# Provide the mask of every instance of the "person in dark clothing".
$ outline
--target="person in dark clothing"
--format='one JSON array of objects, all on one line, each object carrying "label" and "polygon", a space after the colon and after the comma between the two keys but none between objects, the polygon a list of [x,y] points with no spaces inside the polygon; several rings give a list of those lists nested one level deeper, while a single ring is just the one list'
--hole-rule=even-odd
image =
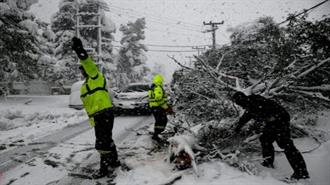
[{"label": "person in dark clothing", "polygon": [[304,179],[309,178],[309,174],[304,160],[302,155],[295,146],[291,138],[290,131],[290,116],[288,112],[280,105],[274,101],[265,98],[259,95],[253,95],[247,96],[241,92],[237,92],[233,95],[232,99],[235,103],[241,106],[245,111],[236,124],[235,131],[238,133],[245,123],[252,119],[259,121],[263,121],[265,123],[260,140],[262,148],[262,153],[264,160],[261,164],[266,167],[273,168],[274,158],[274,151],[273,142],[276,141],[279,147],[283,149],[288,161],[292,168],[294,172],[291,176],[291,179]]},{"label": "person in dark clothing", "polygon": [[89,57],[86,51],[83,47],[81,40],[75,37],[72,40],[72,48],[76,53],[80,60],[81,65],[79,68],[82,74],[85,78],[85,82],[82,84],[80,92],[82,93],[80,97],[83,103],[83,105],[89,117],[89,122],[92,128],[94,127],[96,139],[95,144],[95,148],[100,154],[100,168],[98,172],[91,176],[96,179],[104,177],[109,175],[109,167],[115,168],[120,165],[117,152],[116,147],[112,138],[112,132],[114,120],[114,117],[112,109],[112,102],[110,97],[108,91],[106,80],[102,73],[100,73],[96,65],[90,56]]}]

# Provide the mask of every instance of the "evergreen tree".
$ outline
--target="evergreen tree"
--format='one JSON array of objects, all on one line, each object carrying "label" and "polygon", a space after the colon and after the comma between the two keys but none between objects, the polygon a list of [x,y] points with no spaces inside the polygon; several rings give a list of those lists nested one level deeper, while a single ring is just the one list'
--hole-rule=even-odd
[{"label": "evergreen tree", "polygon": [[32,4],[36,2],[35,0],[26,0],[22,1],[14,0],[0,3],[0,36],[1,34],[0,43],[0,61],[1,59],[0,77],[4,82],[25,81],[32,79],[36,79],[43,78],[43,69],[50,64],[46,62],[39,63],[41,57],[48,54],[48,50],[44,48],[46,44],[42,39],[43,36],[39,35],[40,23],[36,22],[33,14],[26,12]]},{"label": "evergreen tree", "polygon": [[122,75],[126,75],[130,82],[138,82],[142,81],[144,76],[150,71],[145,65],[145,61],[147,60],[145,53],[147,49],[144,44],[140,42],[145,39],[144,29],[145,29],[145,18],[138,18],[134,23],[130,22],[126,25],[121,25],[119,30],[123,33],[123,37],[121,40],[121,44],[122,46],[119,52],[118,70]]},{"label": "evergreen tree", "polygon": [[[95,56],[95,52],[89,52],[95,60],[99,62],[99,67],[108,78],[115,68],[113,68],[114,64],[112,50],[112,46],[111,42],[113,38],[112,34],[115,30],[114,23],[106,17],[104,12],[108,10],[107,4],[100,0],[96,1],[94,0],[90,0],[78,2],[74,0],[62,0],[59,6],[59,10],[52,19],[52,29],[56,35],[56,51],[55,51],[57,62],[54,69],[55,73],[55,80],[66,80],[70,81],[77,80],[80,75],[78,68],[79,64],[75,55],[72,51],[70,40],[75,34],[76,30],[75,26],[76,22],[76,18],[77,8],[79,8],[79,13],[85,14],[88,13],[101,13],[102,45],[102,56]],[[90,48],[94,51],[97,51],[97,29],[95,28],[80,28],[79,33],[86,48]],[[97,16],[88,14],[79,16],[79,21],[81,25],[98,25]],[[99,8],[100,6],[100,11],[98,12]]]}]

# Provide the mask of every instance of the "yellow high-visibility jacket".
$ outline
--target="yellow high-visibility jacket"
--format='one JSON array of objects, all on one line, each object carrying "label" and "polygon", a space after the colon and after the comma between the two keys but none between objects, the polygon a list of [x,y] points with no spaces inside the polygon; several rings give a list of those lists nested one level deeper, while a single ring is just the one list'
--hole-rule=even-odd
[{"label": "yellow high-visibility jacket", "polygon": [[95,123],[94,122],[93,115],[98,112],[108,108],[112,108],[112,102],[108,92],[108,89],[106,80],[102,73],[100,73],[96,65],[93,60],[89,57],[85,60],[81,60],[80,62],[81,64],[88,76],[85,81],[81,87],[80,92],[80,97],[83,103],[83,105],[89,117],[90,125],[93,127]]},{"label": "yellow high-visibility jacket", "polygon": [[162,85],[163,87],[163,77],[160,75],[156,75],[153,80],[154,88],[148,91],[149,101],[149,105],[151,108],[154,107],[162,107],[163,109],[167,109],[168,107],[167,101],[167,97],[164,91]]}]

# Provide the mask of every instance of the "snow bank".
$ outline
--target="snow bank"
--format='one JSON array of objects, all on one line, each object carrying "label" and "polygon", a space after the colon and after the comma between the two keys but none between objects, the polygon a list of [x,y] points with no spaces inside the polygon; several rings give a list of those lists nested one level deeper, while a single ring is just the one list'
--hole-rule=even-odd
[{"label": "snow bank", "polygon": [[10,144],[16,141],[21,140],[25,142],[28,142],[41,137],[51,132],[67,126],[71,124],[75,124],[87,119],[86,113],[82,110],[76,110],[68,107],[68,96],[8,96],[6,101],[0,101],[0,145],[6,144]]}]

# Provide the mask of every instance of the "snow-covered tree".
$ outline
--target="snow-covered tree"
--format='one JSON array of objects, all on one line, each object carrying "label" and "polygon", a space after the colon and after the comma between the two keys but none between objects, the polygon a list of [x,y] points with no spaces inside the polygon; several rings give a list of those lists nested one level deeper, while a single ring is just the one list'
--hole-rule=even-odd
[{"label": "snow-covered tree", "polygon": [[[145,29],[145,18],[139,18],[134,22],[130,22],[126,25],[121,25],[119,29],[123,34],[123,37],[120,42],[122,46],[119,51],[118,72],[122,74],[122,75],[126,75],[130,82],[138,82],[142,81],[144,76],[146,75],[149,70],[145,65],[147,59],[145,53],[147,49],[144,44],[140,42],[145,39],[144,29]],[[125,84],[120,84],[123,85]]]},{"label": "snow-covered tree", "polygon": [[[321,142],[323,137],[323,132],[313,129],[315,119],[311,119],[311,115],[315,115],[315,111],[330,108],[330,95],[329,70],[330,64],[329,51],[330,36],[328,31],[330,27],[330,18],[324,18],[316,22],[307,21],[305,17],[299,18],[291,18],[289,24],[285,27],[281,27],[268,17],[258,19],[252,23],[241,25],[233,30],[232,43],[215,50],[208,51],[200,57],[195,57],[195,67],[184,66],[174,58],[173,60],[183,68],[175,72],[172,83],[175,106],[179,125],[183,125],[187,128],[200,124],[201,131],[199,137],[201,141],[211,151],[211,156],[217,156],[223,158],[221,151],[231,151],[235,145],[245,144],[240,147],[241,152],[252,152],[258,149],[259,145],[252,141],[256,132],[260,132],[259,127],[252,123],[247,126],[239,136],[233,137],[233,124],[240,113],[240,108],[235,106],[230,99],[233,92],[242,91],[248,94],[260,94],[276,101],[281,104],[289,111],[292,118],[293,136],[297,137],[308,135]],[[235,161],[238,153],[233,153]]]},{"label": "snow-covered tree", "polygon": [[[113,39],[112,33],[115,32],[115,26],[113,22],[105,16],[105,13],[108,9],[107,4],[101,0],[86,0],[82,1],[70,0],[62,0],[59,5],[59,10],[52,19],[52,29],[56,35],[56,50],[55,52],[57,60],[54,70],[57,80],[61,79],[64,80],[77,80],[80,75],[78,68],[79,64],[75,55],[72,51],[70,40],[75,35],[76,29],[76,18],[77,8],[79,8],[79,12],[86,15],[79,15],[79,21],[81,25],[98,25],[97,16],[93,15],[88,15],[88,13],[101,13],[102,45],[102,57],[94,57],[94,59],[99,61],[100,67],[108,78],[114,69],[115,70],[114,65],[111,42]],[[85,48],[93,48],[93,51],[97,51],[97,39],[98,35],[96,27],[92,28],[80,28],[79,33],[84,44]],[[92,57],[96,52],[91,52]]]},{"label": "snow-covered tree", "polygon": [[31,5],[38,1],[34,0],[13,0],[0,3],[0,55],[1,61],[0,76],[2,80],[6,82],[21,81],[25,81],[30,79],[43,78],[43,71],[45,67],[49,65],[48,61],[41,62],[41,57],[50,53],[49,46],[47,49],[46,43],[43,39],[41,26],[40,22],[36,21],[34,15],[28,12],[27,11]]}]

